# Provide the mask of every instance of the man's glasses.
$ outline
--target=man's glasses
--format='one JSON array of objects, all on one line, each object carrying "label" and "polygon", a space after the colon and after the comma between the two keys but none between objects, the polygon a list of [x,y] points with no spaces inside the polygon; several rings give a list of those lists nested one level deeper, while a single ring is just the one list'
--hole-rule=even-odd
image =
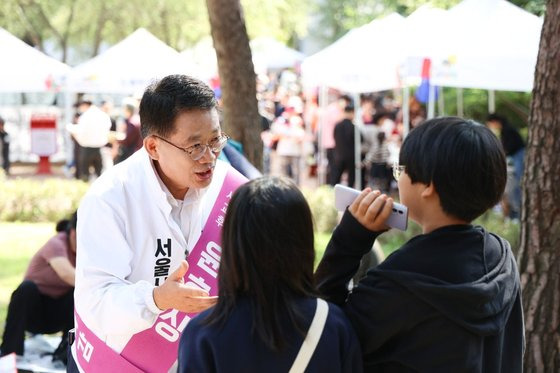
[{"label": "man's glasses", "polygon": [[158,138],[167,143],[182,151],[190,156],[192,160],[196,161],[202,158],[208,149],[214,153],[219,153],[225,146],[229,137],[228,135],[222,133],[221,135],[213,139],[207,144],[196,144],[186,148],[181,147],[174,144],[168,140],[164,138],[157,135],[152,135],[157,138]]},{"label": "man's glasses", "polygon": [[393,170],[393,177],[398,181],[401,175],[405,170],[405,166],[399,165],[398,163],[394,163],[392,168]]}]

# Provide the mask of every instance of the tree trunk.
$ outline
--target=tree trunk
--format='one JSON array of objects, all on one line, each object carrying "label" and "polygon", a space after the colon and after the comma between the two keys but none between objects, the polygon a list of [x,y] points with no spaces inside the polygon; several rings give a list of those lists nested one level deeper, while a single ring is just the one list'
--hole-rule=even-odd
[{"label": "tree trunk", "polygon": [[239,0],[206,0],[208,10],[212,36],[217,55],[223,105],[223,128],[233,139],[241,142],[245,153],[248,159],[255,167],[262,169],[262,142],[260,137],[261,127],[257,106],[256,93],[256,80],[242,8]]},{"label": "tree trunk", "polygon": [[523,195],[521,241],[518,259],[521,276],[523,303],[525,315],[526,339],[526,348],[524,366],[525,372],[560,372],[560,366],[560,172],[560,1],[549,0],[547,6],[540,43],[529,123],[529,133],[523,184]]}]

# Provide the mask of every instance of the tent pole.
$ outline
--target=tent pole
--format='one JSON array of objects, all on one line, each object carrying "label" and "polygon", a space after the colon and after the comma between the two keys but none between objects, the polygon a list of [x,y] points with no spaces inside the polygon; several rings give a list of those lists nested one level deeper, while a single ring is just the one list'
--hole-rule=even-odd
[{"label": "tent pole", "polygon": [[488,93],[488,110],[489,114],[495,113],[495,91],[493,90],[489,90]]},{"label": "tent pole", "polygon": [[326,184],[326,170],[325,151],[322,140],[323,134],[322,135],[325,120],[326,112],[326,108],[328,104],[328,94],[327,87],[322,84],[319,88],[319,102],[320,112],[317,135],[318,143],[318,175],[319,185],[323,185]]},{"label": "tent pole", "polygon": [[[355,145],[354,149],[355,161],[355,185],[356,189],[360,190],[362,189],[361,160],[361,137],[360,135],[363,124],[360,101],[360,94],[356,92],[353,96],[354,104],[354,141]],[[351,187],[355,186],[349,185]]]},{"label": "tent pole", "polygon": [[434,118],[435,114],[435,86],[432,84],[430,84],[429,87],[428,104],[428,108],[427,119],[429,119]]},{"label": "tent pole", "polygon": [[438,99],[438,114],[439,116],[443,116],[445,115],[444,100],[444,89],[445,88],[441,87],[440,88]]},{"label": "tent pole", "polygon": [[464,115],[464,111],[463,102],[464,104],[463,97],[463,89],[461,88],[457,88],[457,116],[459,117],[463,117]]},{"label": "tent pole", "polygon": [[410,113],[409,108],[410,92],[410,88],[407,83],[403,87],[403,99],[402,103],[403,117],[403,138],[407,136],[410,130]]}]

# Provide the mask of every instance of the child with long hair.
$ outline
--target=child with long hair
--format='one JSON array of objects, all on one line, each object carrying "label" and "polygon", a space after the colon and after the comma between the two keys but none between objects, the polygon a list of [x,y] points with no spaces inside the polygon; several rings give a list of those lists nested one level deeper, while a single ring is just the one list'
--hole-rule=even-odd
[{"label": "child with long hair", "polygon": [[[202,313],[188,324],[181,338],[179,350],[179,372],[286,372],[290,371],[323,372],[361,372],[361,352],[354,332],[340,309],[332,304],[322,303],[328,310],[322,331],[310,330],[310,325],[317,323],[320,307],[315,290],[313,277],[314,257],[314,243],[312,215],[305,198],[293,182],[285,178],[266,177],[254,180],[240,187],[233,195],[224,222],[222,237],[222,257],[218,274],[219,298],[216,306]],[[299,363],[306,347],[314,338],[318,342],[315,349],[311,348],[310,359],[302,365],[294,364],[296,356]]]}]

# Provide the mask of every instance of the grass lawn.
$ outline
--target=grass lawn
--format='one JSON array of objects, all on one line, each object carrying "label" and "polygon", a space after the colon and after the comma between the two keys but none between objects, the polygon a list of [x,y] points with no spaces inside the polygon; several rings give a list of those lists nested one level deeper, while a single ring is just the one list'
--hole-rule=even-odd
[{"label": "grass lawn", "polygon": [[[0,337],[3,333],[7,309],[11,294],[22,280],[29,261],[33,255],[51,236],[55,234],[55,223],[0,223]],[[322,257],[327,244],[331,237],[331,233],[315,233],[316,265]],[[396,239],[396,242],[382,242],[383,250],[386,256],[399,245],[401,240]]]},{"label": "grass lawn", "polygon": [[55,223],[0,223],[0,335],[3,334],[7,308],[11,294],[20,283],[22,279],[30,259],[33,255],[55,232]]},{"label": "grass lawn", "polygon": [[[29,261],[33,255],[51,236],[55,234],[55,223],[0,223],[0,333],[0,337],[3,333],[8,303],[12,293],[22,280]],[[323,233],[319,233],[315,235],[315,245],[317,253],[316,258],[316,263],[318,263],[330,238],[331,234]]]}]

